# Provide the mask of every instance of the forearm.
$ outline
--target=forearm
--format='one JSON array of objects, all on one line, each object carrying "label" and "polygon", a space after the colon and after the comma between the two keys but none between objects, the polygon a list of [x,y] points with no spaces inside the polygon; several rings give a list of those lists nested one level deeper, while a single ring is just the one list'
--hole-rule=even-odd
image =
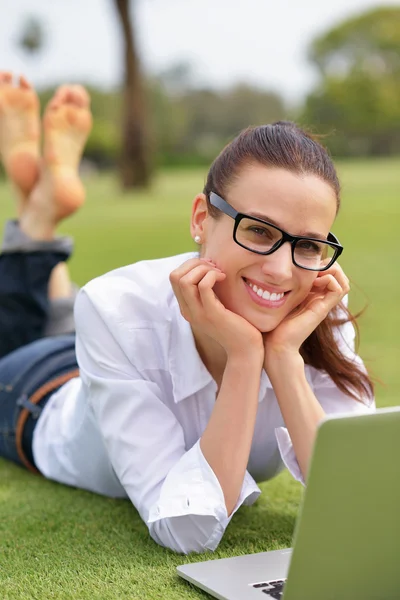
[{"label": "forearm", "polygon": [[253,435],[258,405],[258,398],[262,365],[258,357],[243,357],[229,358],[224,373],[220,390],[211,416],[200,442],[200,446],[204,456],[216,475],[223,491],[228,515],[230,515],[235,506],[240,493],[249,457]]},{"label": "forearm", "polygon": [[269,361],[268,374],[276,395],[284,421],[292,441],[297,460],[304,479],[306,479],[318,425],[325,415],[305,376],[304,361],[299,354],[287,354],[283,353],[275,356]]}]

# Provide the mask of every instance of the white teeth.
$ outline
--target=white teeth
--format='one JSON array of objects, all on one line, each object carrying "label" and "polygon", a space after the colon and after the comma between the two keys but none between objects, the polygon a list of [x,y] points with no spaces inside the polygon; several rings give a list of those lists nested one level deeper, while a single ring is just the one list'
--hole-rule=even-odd
[{"label": "white teeth", "polygon": [[285,293],[271,293],[266,290],[263,290],[254,284],[247,282],[247,283],[259,297],[261,297],[264,299],[274,302],[278,301],[283,298],[284,294]]}]

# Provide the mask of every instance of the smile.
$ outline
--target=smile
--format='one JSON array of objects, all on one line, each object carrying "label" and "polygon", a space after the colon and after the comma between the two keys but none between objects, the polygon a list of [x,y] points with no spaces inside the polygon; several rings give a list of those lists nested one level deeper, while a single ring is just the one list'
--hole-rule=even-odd
[{"label": "smile", "polygon": [[271,292],[243,278],[247,289],[252,299],[258,304],[262,306],[269,307],[277,308],[283,305],[286,300],[285,292],[275,293],[277,292]]}]

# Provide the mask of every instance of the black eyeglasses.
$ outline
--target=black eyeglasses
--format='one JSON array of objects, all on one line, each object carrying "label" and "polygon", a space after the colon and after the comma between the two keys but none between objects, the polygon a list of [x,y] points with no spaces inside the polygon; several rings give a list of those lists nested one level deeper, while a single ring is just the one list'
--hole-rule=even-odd
[{"label": "black eyeglasses", "polygon": [[238,245],[252,252],[263,255],[271,254],[277,250],[286,242],[290,242],[291,246],[293,265],[311,271],[324,271],[330,268],[344,250],[338,240],[331,232],[326,240],[322,240],[291,235],[278,227],[260,219],[238,212],[220,196],[211,191],[209,198],[210,204],[235,220],[233,232],[233,239]]}]

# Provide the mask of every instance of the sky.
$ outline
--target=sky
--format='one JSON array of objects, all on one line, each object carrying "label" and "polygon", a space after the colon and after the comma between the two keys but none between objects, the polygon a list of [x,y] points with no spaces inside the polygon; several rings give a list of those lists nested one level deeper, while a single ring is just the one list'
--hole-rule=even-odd
[{"label": "sky", "polygon": [[[281,93],[290,104],[300,101],[317,83],[317,74],[307,59],[307,50],[312,40],[343,20],[373,7],[391,5],[400,6],[400,0],[134,0],[134,21],[143,68],[147,73],[157,73],[178,62],[187,62],[193,65],[194,84],[223,88],[240,81]],[[123,71],[121,33],[114,6],[114,0],[11,0],[0,4],[0,68],[26,74],[35,85],[41,87],[67,81],[93,84],[103,88],[113,88],[121,82]],[[26,57],[16,44],[24,19],[31,15],[39,18],[46,27],[47,37],[46,48],[38,57]]]}]

